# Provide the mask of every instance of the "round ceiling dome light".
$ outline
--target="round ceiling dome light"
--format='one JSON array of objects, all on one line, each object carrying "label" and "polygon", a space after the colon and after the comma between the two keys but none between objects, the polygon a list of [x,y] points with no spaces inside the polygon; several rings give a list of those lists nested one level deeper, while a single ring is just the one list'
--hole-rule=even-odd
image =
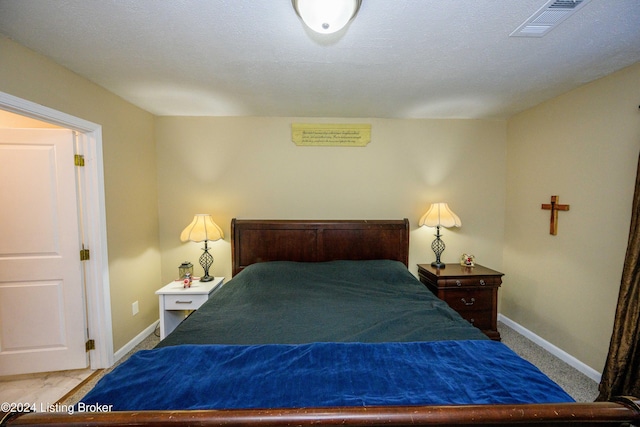
[{"label": "round ceiling dome light", "polygon": [[361,0],[292,0],[293,7],[298,15],[307,26],[314,31],[319,33],[326,34],[334,33],[345,27],[355,16],[359,9],[361,4]]}]

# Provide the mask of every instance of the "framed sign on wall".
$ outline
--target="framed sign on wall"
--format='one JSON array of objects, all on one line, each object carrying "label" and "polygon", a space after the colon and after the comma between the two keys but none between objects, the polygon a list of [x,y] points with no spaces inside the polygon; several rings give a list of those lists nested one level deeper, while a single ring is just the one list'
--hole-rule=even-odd
[{"label": "framed sign on wall", "polygon": [[312,124],[292,123],[292,141],[299,146],[335,146],[362,147],[367,145],[371,139],[371,124]]}]

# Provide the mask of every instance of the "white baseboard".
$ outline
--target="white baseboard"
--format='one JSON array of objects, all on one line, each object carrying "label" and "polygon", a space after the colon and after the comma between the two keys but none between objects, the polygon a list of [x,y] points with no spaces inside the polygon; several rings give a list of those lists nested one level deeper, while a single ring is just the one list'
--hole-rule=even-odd
[{"label": "white baseboard", "polygon": [[526,328],[503,315],[499,313],[498,320],[528,339],[543,348],[550,353],[585,375],[590,378],[599,383],[601,379],[601,373],[590,367],[561,349],[542,338]]},{"label": "white baseboard", "polygon": [[114,354],[114,362],[116,362],[132,350],[146,338],[152,333],[154,332],[159,322],[159,319],[146,328],[130,341],[117,351]]}]

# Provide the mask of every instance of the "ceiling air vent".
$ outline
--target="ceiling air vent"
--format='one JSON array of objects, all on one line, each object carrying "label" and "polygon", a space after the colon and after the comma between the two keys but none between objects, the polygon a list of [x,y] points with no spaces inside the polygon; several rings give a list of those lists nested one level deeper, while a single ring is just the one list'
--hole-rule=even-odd
[{"label": "ceiling air vent", "polygon": [[589,2],[591,0],[550,0],[541,8],[509,35],[513,37],[541,37],[545,35],[563,21]]}]

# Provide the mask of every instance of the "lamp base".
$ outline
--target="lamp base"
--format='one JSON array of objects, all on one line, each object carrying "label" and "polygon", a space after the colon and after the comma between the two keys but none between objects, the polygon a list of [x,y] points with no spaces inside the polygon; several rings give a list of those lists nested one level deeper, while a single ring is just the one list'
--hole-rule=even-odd
[{"label": "lamp base", "polygon": [[207,239],[203,242],[205,243],[204,250],[203,254],[199,258],[200,263],[204,271],[204,275],[200,279],[201,282],[210,282],[215,278],[209,275],[209,269],[213,263],[213,259],[212,255],[208,253]]},{"label": "lamp base", "polygon": [[434,252],[436,256],[436,260],[430,265],[438,269],[443,269],[447,266],[441,261],[441,255],[445,248],[445,244],[441,239],[440,231],[440,227],[438,224],[437,228],[436,239],[432,243],[431,247]]}]

